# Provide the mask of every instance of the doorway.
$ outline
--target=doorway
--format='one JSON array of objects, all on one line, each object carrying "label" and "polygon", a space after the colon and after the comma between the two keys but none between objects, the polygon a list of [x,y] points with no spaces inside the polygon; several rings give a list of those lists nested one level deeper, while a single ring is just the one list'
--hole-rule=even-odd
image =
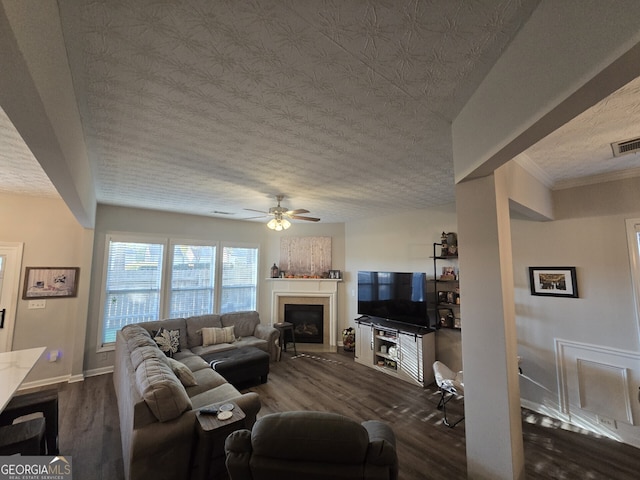
[{"label": "doorway", "polygon": [[0,242],[0,352],[11,351],[16,313],[19,295],[19,283],[22,264],[23,243],[16,243]]}]

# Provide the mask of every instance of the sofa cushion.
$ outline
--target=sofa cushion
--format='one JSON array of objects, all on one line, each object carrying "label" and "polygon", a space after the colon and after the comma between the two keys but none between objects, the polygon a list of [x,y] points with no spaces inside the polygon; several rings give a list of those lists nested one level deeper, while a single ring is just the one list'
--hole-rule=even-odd
[{"label": "sofa cushion", "polygon": [[211,368],[210,367],[207,362],[203,360],[200,356],[192,354],[189,350],[190,354],[188,355],[184,355],[184,352],[178,353],[174,358],[188,367],[194,373],[199,370],[207,368]]},{"label": "sofa cushion", "polygon": [[166,357],[163,352],[160,351],[154,341],[153,345],[149,345],[141,346],[131,351],[130,357],[133,369],[136,370],[146,359],[160,358],[166,363]]},{"label": "sofa cushion", "polygon": [[228,383],[226,379],[219,373],[208,367],[205,371],[205,369],[194,372],[194,376],[198,382],[198,386],[186,387],[187,395],[191,398],[193,403],[193,397],[203,393],[213,388],[215,388]]},{"label": "sofa cushion", "polygon": [[202,336],[203,340],[202,345],[204,347],[211,345],[215,345],[223,343],[233,343],[236,339],[234,333],[234,326],[231,326],[222,328],[208,327],[202,328]]},{"label": "sofa cushion", "polygon": [[201,346],[193,347],[192,350],[193,353],[200,356],[209,353],[231,350],[237,348],[238,341],[232,344],[226,343],[211,345],[205,347]]},{"label": "sofa cushion", "polygon": [[126,340],[129,350],[133,350],[141,346],[148,345],[155,346],[155,343],[147,330],[140,326],[135,324],[128,325],[122,328],[123,335]]},{"label": "sofa cushion", "polygon": [[182,384],[182,385],[186,387],[197,386],[198,383],[192,371],[184,364],[172,358],[167,358],[170,367]]},{"label": "sofa cushion", "polygon": [[234,344],[236,348],[255,347],[260,349],[268,353],[268,341],[260,339],[253,336],[246,336],[236,341]]},{"label": "sofa cushion", "polygon": [[235,333],[236,337],[241,337],[254,335],[255,328],[260,322],[258,311],[247,311],[245,312],[236,312],[224,314],[221,317],[221,322],[224,327],[234,325],[235,327]]},{"label": "sofa cushion", "polygon": [[185,411],[192,408],[191,402],[183,386],[167,364],[165,360],[156,357],[147,359],[140,364],[135,373],[137,386],[146,404],[160,422],[165,422],[178,417]]},{"label": "sofa cushion", "polygon": [[194,409],[200,408],[207,405],[223,402],[228,402],[241,395],[235,387],[229,383],[226,382],[216,387],[212,388],[191,397],[192,404]]},{"label": "sofa cushion", "polygon": [[222,328],[222,324],[220,319],[220,315],[214,314],[206,314],[186,318],[187,344],[189,348],[202,345],[202,328],[207,327],[213,327]]}]

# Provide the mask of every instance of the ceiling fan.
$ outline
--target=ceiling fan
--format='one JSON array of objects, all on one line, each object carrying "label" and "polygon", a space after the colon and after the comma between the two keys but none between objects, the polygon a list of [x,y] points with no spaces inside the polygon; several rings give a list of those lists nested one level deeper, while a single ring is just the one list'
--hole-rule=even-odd
[{"label": "ceiling fan", "polygon": [[245,210],[265,214],[258,217],[249,217],[252,218],[259,218],[263,216],[274,216],[267,224],[268,228],[278,231],[288,229],[291,225],[288,219],[302,220],[316,222],[321,220],[318,218],[302,216],[298,214],[309,213],[309,211],[305,209],[301,209],[289,210],[285,207],[281,207],[281,202],[284,198],[284,195],[277,195],[276,198],[277,202],[277,206],[269,208],[269,212],[251,209],[245,209]]}]

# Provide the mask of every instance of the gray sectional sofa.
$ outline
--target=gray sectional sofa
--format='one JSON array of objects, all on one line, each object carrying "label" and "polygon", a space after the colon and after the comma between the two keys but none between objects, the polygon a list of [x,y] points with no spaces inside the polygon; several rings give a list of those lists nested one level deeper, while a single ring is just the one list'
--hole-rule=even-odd
[{"label": "gray sectional sofa", "polygon": [[[267,351],[274,360],[278,355],[278,332],[273,327],[261,325],[257,312],[240,312],[222,315],[206,315],[181,319],[170,319],[127,326],[117,333],[114,372],[113,377],[119,413],[125,476],[127,480],[148,479],[187,479],[192,475],[190,461],[194,449],[198,448],[194,438],[196,411],[203,406],[233,401],[242,409],[246,416],[246,428],[251,428],[261,407],[259,396],[252,392],[242,394],[209,366],[199,355],[244,346],[252,346]],[[223,329],[232,326],[238,339],[230,343],[224,342],[203,346],[203,328]],[[170,333],[173,350],[167,356],[152,337]]]}]

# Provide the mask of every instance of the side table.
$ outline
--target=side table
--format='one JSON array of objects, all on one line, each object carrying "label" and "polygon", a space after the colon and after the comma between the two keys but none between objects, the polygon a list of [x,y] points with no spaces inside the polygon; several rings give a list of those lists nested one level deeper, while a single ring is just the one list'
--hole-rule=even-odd
[{"label": "side table", "polygon": [[212,478],[227,478],[224,451],[224,443],[227,436],[234,431],[244,427],[245,414],[239,406],[234,404],[234,408],[231,411],[232,417],[226,420],[222,420],[218,419],[217,415],[196,413],[197,420],[195,423],[197,443],[195,460],[194,465],[197,465],[197,474],[195,478],[198,480],[204,480]]},{"label": "side table", "polygon": [[279,323],[274,323],[273,326],[275,328],[279,331],[279,345],[281,350],[287,351],[287,344],[285,336],[287,331],[290,331],[294,348],[294,353],[297,357],[297,352],[296,345],[294,327],[291,322],[281,322]]}]

